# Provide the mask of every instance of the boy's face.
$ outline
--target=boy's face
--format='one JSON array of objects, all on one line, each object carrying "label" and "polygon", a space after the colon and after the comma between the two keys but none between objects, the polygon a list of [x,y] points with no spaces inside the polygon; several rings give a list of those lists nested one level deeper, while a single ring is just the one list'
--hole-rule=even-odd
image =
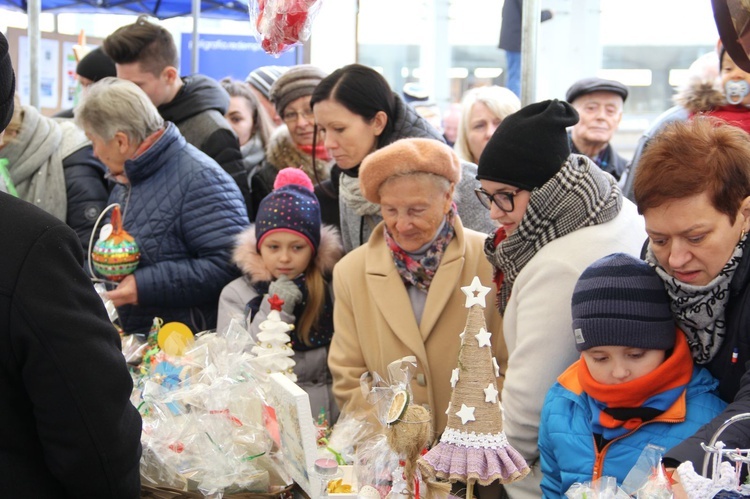
[{"label": "boy's face", "polygon": [[598,346],[582,352],[582,356],[593,379],[599,383],[607,385],[615,385],[631,381],[641,377],[651,372],[664,362],[666,356],[664,350],[645,349],[621,346]]}]

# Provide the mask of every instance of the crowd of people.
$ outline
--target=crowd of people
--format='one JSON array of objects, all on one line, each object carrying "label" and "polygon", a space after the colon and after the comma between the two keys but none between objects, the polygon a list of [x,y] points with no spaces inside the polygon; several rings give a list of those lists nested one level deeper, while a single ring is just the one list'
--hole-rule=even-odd
[{"label": "crowd of people", "polygon": [[[179,75],[177,49],[168,31],[143,17],[111,34],[77,65],[84,96],[74,109],[52,119],[18,101],[6,38],[0,36],[0,155],[9,171],[0,191],[0,233],[14,235],[0,239],[0,319],[6,325],[0,338],[0,387],[9,408],[0,417],[0,491],[11,497],[138,497],[141,418],[128,399],[132,387],[114,328],[85,270],[98,221],[109,204],[121,206],[123,226],[138,244],[141,256],[135,271],[110,286],[105,296],[115,304],[123,333],[146,337],[155,317],[184,323],[195,333],[239,325],[255,336],[270,311],[269,297],[282,298],[281,318],[290,325],[297,383],[308,393],[313,415],[323,410],[333,424],[341,413],[373,410],[359,387],[365,372],[386,373],[390,363],[411,355],[417,360],[411,387],[414,402],[428,407],[435,442],[446,428],[452,373],[465,320],[463,287],[477,275],[494,297],[483,311],[499,373],[498,386],[506,438],[528,463],[532,473],[502,490],[479,488],[478,497],[561,498],[573,483],[613,475],[621,484],[648,442],[667,448],[662,461],[670,471],[686,461],[702,464],[702,443],[730,416],[750,410],[750,346],[745,308],[750,296],[750,259],[744,257],[750,225],[750,78],[719,45],[717,79],[693,81],[676,103],[686,111],[649,135],[647,144],[630,165],[611,145],[630,92],[621,82],[591,77],[574,82],[564,97],[521,106],[517,89],[490,86],[471,89],[451,109],[455,124],[440,130],[414,101],[417,92],[397,93],[378,71],[355,63],[328,73],[313,65],[257,68],[243,81]],[[749,448],[750,427],[742,424],[722,436],[728,447]],[[686,497],[678,480],[674,497]]]}]

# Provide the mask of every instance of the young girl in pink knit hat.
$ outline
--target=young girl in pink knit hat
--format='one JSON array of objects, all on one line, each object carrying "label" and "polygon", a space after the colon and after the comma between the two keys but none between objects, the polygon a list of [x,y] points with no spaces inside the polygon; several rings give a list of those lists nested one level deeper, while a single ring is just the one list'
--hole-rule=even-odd
[{"label": "young girl in pink knit hat", "polygon": [[312,412],[315,416],[325,409],[329,423],[335,422],[339,413],[331,392],[332,378],[327,366],[327,355],[333,332],[333,299],[330,284],[333,267],[343,254],[343,247],[337,229],[321,224],[319,203],[309,178],[301,169],[287,168],[280,171],[271,193],[262,200],[254,225],[240,234],[232,257],[244,275],[225,286],[220,297],[217,327],[220,331],[228,327],[232,319],[240,321],[256,337],[260,323],[264,321],[270,311],[268,298],[275,295],[284,300],[280,319],[295,326],[290,333],[297,384],[309,394]]}]

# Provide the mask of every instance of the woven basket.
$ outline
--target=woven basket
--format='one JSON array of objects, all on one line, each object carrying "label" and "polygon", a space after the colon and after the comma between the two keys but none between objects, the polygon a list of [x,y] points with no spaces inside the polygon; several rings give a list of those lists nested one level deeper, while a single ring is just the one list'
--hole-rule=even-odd
[{"label": "woven basket", "polygon": [[[204,499],[205,496],[201,493],[196,491],[185,491],[168,487],[151,486],[141,484],[141,498],[158,499]],[[238,499],[291,499],[294,495],[293,491],[296,485],[292,484],[279,491],[271,493],[248,492],[224,495],[225,498]]]}]

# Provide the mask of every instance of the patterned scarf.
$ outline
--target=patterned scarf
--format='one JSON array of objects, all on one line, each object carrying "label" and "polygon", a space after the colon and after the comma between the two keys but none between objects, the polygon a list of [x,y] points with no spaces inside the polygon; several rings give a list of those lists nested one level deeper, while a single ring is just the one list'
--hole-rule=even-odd
[{"label": "patterned scarf", "polygon": [[608,441],[632,431],[644,422],[654,419],[672,406],[684,392],[693,375],[693,362],[687,342],[681,331],[677,330],[674,351],[663,363],[650,373],[631,381],[615,385],[604,385],[593,379],[583,358],[578,361],[578,378],[584,392],[588,395],[587,399],[592,413],[592,433],[601,435]]},{"label": "patterned scarf", "polygon": [[715,278],[703,287],[683,283],[671,276],[659,264],[649,244],[645,259],[651,265],[662,280],[671,299],[670,303],[671,309],[677,323],[685,333],[694,359],[697,364],[705,364],[711,361],[718,352],[724,340],[726,332],[725,310],[730,297],[729,288],[735,272],[742,259],[748,236],[744,236],[739,242],[729,260]]},{"label": "patterned scarf", "polygon": [[490,234],[485,243],[485,253],[489,261],[503,274],[502,285],[498,292],[498,310],[504,315],[514,282],[519,273],[540,249],[553,240],[585,227],[605,223],[615,218],[622,207],[622,194],[613,177],[600,170],[588,157],[577,155],[571,155],[558,173],[541,187],[532,191],[526,212],[516,230],[499,244],[495,243],[496,231]]},{"label": "patterned scarf", "polygon": [[415,259],[402,249],[398,245],[384,224],[384,233],[386,242],[391,252],[397,270],[405,284],[414,286],[423,291],[428,291],[432,280],[440,265],[445,250],[455,234],[454,224],[455,204],[451,208],[446,216],[446,220],[437,236],[424,254]]}]

